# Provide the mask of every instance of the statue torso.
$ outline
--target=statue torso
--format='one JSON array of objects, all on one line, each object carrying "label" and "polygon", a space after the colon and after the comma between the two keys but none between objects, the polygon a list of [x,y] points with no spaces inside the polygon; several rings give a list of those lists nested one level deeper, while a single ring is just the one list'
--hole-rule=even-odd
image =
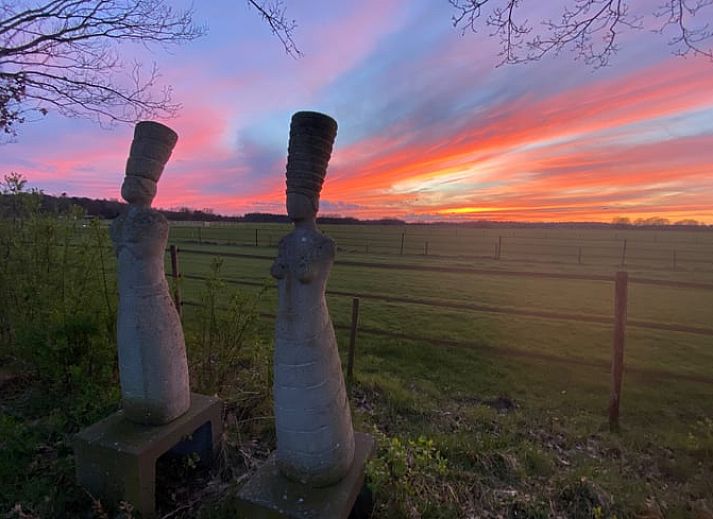
[{"label": "statue torso", "polygon": [[129,205],[125,211],[113,221],[110,230],[118,262],[118,268],[119,282],[133,288],[146,287],[157,285],[165,286],[164,263],[164,253],[168,236],[168,223],[165,217],[153,209]]},{"label": "statue torso", "polygon": [[278,336],[298,340],[308,340],[316,331],[320,331],[330,324],[328,312],[324,296],[327,280],[333,264],[335,247],[332,240],[315,229],[297,229],[280,240],[277,257],[270,272],[278,280],[278,309],[277,332]]}]

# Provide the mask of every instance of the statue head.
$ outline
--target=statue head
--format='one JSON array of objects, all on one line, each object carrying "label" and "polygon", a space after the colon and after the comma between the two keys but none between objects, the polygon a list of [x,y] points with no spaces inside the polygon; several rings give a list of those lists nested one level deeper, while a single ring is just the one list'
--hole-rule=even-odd
[{"label": "statue head", "polygon": [[150,206],[156,194],[158,181],[177,141],[178,136],[174,131],[162,124],[150,121],[141,121],[135,127],[134,136],[126,166],[126,174],[121,191],[122,197],[131,204],[142,206]]},{"label": "statue head", "polygon": [[121,187],[121,197],[129,203],[140,206],[150,206],[157,192],[157,183],[150,179],[136,175],[126,175]]},{"label": "statue head", "polygon": [[315,112],[298,112],[293,115],[291,122],[286,176],[287,192],[287,211],[290,218],[294,221],[306,220],[315,218],[319,208],[319,198],[337,131],[337,122],[329,116]]}]

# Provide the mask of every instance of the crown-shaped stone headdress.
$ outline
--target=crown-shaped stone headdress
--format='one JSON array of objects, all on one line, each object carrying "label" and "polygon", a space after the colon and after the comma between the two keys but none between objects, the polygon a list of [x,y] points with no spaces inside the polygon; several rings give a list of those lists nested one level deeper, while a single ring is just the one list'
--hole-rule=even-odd
[{"label": "crown-shaped stone headdress", "polygon": [[126,164],[125,177],[121,190],[122,197],[131,204],[150,204],[156,194],[158,181],[177,141],[178,135],[173,130],[162,124],[150,121],[143,121],[136,124],[129,156]]},{"label": "crown-shaped stone headdress", "polygon": [[321,190],[337,131],[337,122],[327,115],[316,112],[302,111],[294,114],[291,120],[286,175],[287,193],[294,192],[317,198]]},{"label": "crown-shaped stone headdress", "polygon": [[126,175],[141,176],[157,183],[177,141],[178,135],[170,128],[162,124],[151,121],[141,121],[135,125],[134,136],[126,166]]}]

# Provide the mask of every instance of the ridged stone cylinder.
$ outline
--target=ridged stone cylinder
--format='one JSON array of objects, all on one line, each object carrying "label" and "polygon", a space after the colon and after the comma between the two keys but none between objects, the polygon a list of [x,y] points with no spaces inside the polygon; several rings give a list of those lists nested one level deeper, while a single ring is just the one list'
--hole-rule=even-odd
[{"label": "ridged stone cylinder", "polygon": [[173,130],[166,126],[152,121],[142,121],[136,125],[132,144],[126,166],[126,177],[122,186],[122,196],[128,203],[144,206],[150,205],[155,196],[159,179],[177,141],[178,136]]},{"label": "ridged stone cylinder", "polygon": [[122,404],[126,417],[135,422],[154,425],[170,422],[188,410],[190,403],[190,394],[185,344],[181,323],[169,291],[164,272],[164,252],[168,237],[168,223],[164,216],[150,207],[156,192],[156,185],[177,141],[177,135],[173,130],[158,123],[148,121],[137,123],[121,194],[130,205],[112,222],[111,233],[117,258],[119,301],[117,317],[117,341]]},{"label": "ridged stone cylinder", "polygon": [[294,114],[291,121],[287,168],[286,173],[287,193],[295,192],[318,197],[321,190],[337,131],[337,122],[327,115],[315,112],[304,111]]},{"label": "ridged stone cylinder", "polygon": [[317,230],[315,225],[316,209],[310,200],[318,198],[326,170],[337,128],[336,122],[330,117],[313,112],[299,112],[292,119],[287,170],[287,196],[299,199],[291,206],[288,200],[288,210],[296,228],[280,241],[277,257],[270,272],[278,281],[278,307],[275,335],[274,370],[274,397],[277,445],[277,463],[284,475],[310,486],[327,486],[340,480],[350,470],[354,457],[354,437],[350,410],[334,330],[325,299],[325,291],[335,252],[334,242]]}]

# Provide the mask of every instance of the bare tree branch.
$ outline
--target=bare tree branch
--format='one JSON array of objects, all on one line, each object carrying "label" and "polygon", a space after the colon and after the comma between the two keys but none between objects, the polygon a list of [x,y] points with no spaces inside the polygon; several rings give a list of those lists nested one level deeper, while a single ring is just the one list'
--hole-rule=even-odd
[{"label": "bare tree branch", "polygon": [[662,22],[659,32],[663,32],[669,27],[673,27],[676,33],[668,42],[674,48],[674,52],[683,56],[690,54],[701,55],[713,60],[713,48],[704,46],[710,43],[713,33],[710,26],[710,19],[696,26],[695,18],[702,10],[713,5],[713,0],[667,0],[655,14]]},{"label": "bare tree branch", "polygon": [[469,29],[474,32],[477,32],[477,24],[478,20],[481,16],[483,7],[491,0],[448,0],[450,4],[454,7],[457,13],[452,16],[452,20],[454,27],[461,27],[463,33]]},{"label": "bare tree branch", "polygon": [[[448,0],[455,10],[452,19],[454,26],[465,32],[470,31],[476,32],[484,25],[492,29],[491,35],[499,37],[501,64],[510,64],[537,61],[550,54],[558,54],[566,49],[572,51],[575,57],[596,68],[606,66],[611,58],[619,49],[618,40],[621,33],[626,30],[638,30],[644,27],[644,17],[633,14],[629,5],[631,0],[571,0],[557,19],[539,19],[538,30],[525,19],[518,22],[517,13],[526,0]],[[710,46],[713,33],[709,21],[703,21],[704,14],[713,15],[713,0],[663,0],[664,4],[649,12],[648,16],[658,18],[661,32],[667,29],[677,33],[668,41],[676,54],[683,55],[692,54],[705,56],[713,60],[713,51]]]},{"label": "bare tree branch", "polygon": [[536,36],[529,44],[530,51],[527,58],[531,60],[536,60],[551,52],[558,53],[570,47],[577,57],[596,68],[608,65],[610,57],[618,51],[616,39],[622,26],[633,28],[641,28],[641,21],[631,16],[627,3],[623,0],[575,0],[573,8],[565,9],[559,22],[548,20],[544,23],[549,33],[544,37]]},{"label": "bare tree branch", "polygon": [[[193,24],[193,10],[175,11],[166,0],[0,0],[0,134],[10,138],[16,135],[18,126],[33,113],[43,115],[53,109],[66,116],[90,117],[102,125],[118,122],[133,122],[143,118],[172,117],[181,106],[171,101],[171,87],[158,87],[159,76],[155,63],[145,75],[140,64],[127,64],[118,56],[117,45],[123,42],[137,42],[147,46],[154,45],[166,46],[188,42],[204,34],[205,26]],[[287,18],[283,0],[248,0],[249,6],[253,7],[293,58],[302,55],[292,38],[296,22]]]},{"label": "bare tree branch", "polygon": [[171,88],[157,87],[158,73],[154,64],[146,75],[139,64],[126,64],[117,54],[117,44],[123,42],[138,42],[145,45],[156,44],[166,46],[190,41],[204,34],[206,27],[192,23],[192,10],[176,11],[163,0],[57,0],[38,2],[0,0],[0,131],[10,138],[17,134],[17,125],[25,121],[30,114],[45,114],[52,109],[64,115],[94,118],[99,124],[109,124],[116,121],[132,122],[142,118],[171,117],[180,107],[171,101]]},{"label": "bare tree branch", "polygon": [[293,40],[292,35],[294,30],[297,26],[296,21],[288,19],[286,15],[286,8],[282,0],[247,0],[249,5],[256,9],[260,16],[270,27],[271,31],[281,42],[287,54],[294,58],[299,58],[302,54]]}]

